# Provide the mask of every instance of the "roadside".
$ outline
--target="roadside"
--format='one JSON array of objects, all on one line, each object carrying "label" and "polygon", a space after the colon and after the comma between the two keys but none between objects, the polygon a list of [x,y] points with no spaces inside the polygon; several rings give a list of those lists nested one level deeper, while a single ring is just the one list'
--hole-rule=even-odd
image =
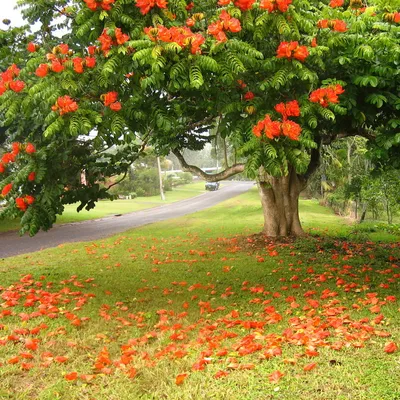
[{"label": "roadside", "polygon": [[[193,183],[176,187],[171,191],[165,192],[166,200],[161,200],[160,196],[140,197],[131,200],[120,199],[112,201],[108,200],[100,201],[97,203],[95,208],[89,211],[83,210],[78,213],[76,210],[79,204],[74,204],[66,205],[63,215],[57,217],[57,225],[71,223],[79,222],[117,215],[123,215],[132,212],[139,211],[164,205],[194,197],[205,193],[205,183],[203,180]],[[0,233],[4,232],[20,230],[19,220],[5,219],[0,221]],[[221,188],[225,185],[222,182]]]},{"label": "roadside", "polygon": [[69,224],[56,225],[48,232],[39,232],[36,236],[32,237],[25,235],[21,237],[15,231],[0,233],[0,258],[10,257],[15,255],[28,253],[70,242],[91,241],[107,237],[117,233],[124,232],[130,229],[149,224],[194,213],[216,205],[219,203],[243,193],[253,187],[253,182],[241,182],[227,181],[221,189],[217,191],[204,193],[179,202],[167,204],[154,208],[128,213],[124,215],[108,217]]}]

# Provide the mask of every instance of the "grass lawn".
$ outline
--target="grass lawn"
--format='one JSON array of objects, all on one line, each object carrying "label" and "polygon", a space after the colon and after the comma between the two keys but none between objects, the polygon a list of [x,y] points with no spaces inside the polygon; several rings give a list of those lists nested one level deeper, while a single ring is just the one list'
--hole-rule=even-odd
[{"label": "grass lawn", "polygon": [[[176,187],[171,191],[166,192],[166,200],[162,201],[160,196],[142,197],[131,200],[119,200],[109,201],[107,200],[98,202],[95,208],[89,211],[83,210],[79,212],[76,211],[78,204],[66,205],[64,213],[57,218],[57,223],[62,224],[100,218],[117,214],[122,214],[154,207],[173,202],[182,200],[199,195],[205,192],[203,181]],[[0,232],[4,232],[12,230],[16,230],[20,228],[19,221],[8,219],[0,220]]]},{"label": "grass lawn", "polygon": [[[296,241],[269,242],[256,233],[262,228],[262,216],[256,192],[251,191],[208,210],[177,219],[143,227],[101,241],[68,244],[52,249],[0,261],[0,399],[79,400],[99,399],[116,400],[135,399],[304,400],[400,400],[400,350],[400,312],[399,308],[400,256],[399,237],[377,236],[373,238],[352,234],[353,227],[313,201],[303,200],[301,204],[303,224],[312,235]],[[386,239],[381,244],[371,239]]]}]

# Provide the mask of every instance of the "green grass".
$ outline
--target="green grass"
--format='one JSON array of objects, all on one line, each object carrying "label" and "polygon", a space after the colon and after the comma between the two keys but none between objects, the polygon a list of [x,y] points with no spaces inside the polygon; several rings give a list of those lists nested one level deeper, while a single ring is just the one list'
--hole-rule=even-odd
[{"label": "green grass", "polygon": [[[156,399],[287,400],[395,400],[400,398],[400,353],[386,354],[383,349],[387,341],[400,342],[400,316],[398,299],[400,271],[400,251],[398,243],[369,243],[353,233],[354,242],[336,238],[352,232],[353,227],[313,201],[301,201],[303,225],[314,235],[295,241],[267,242],[256,234],[262,228],[262,216],[256,192],[251,191],[208,210],[177,219],[147,226],[96,242],[66,244],[57,248],[0,261],[1,288],[0,329],[0,398],[22,400]],[[7,362],[22,352],[32,354],[33,359],[21,359],[15,365]],[[279,382],[271,383],[268,376],[277,369],[284,374]],[[108,369],[101,371],[93,368],[101,353]],[[26,349],[28,338],[39,338],[37,351]],[[175,377],[182,373],[189,374],[181,386],[175,384]],[[65,374],[77,371],[78,379],[70,382],[65,379]],[[271,349],[279,348],[283,354],[269,359]],[[35,337],[28,330],[46,323]],[[67,356],[68,360],[63,365],[54,360],[55,356]],[[195,370],[200,359],[207,359],[203,370]],[[302,368],[313,361],[317,368],[307,372]],[[229,374],[219,379],[214,378],[218,370]],[[333,350],[332,343],[342,343],[342,350]],[[32,369],[24,370],[21,362],[32,363]],[[132,367],[138,372],[134,378],[127,377]],[[130,356],[121,359],[122,351],[130,351]],[[73,320],[80,322],[79,327],[71,324]],[[26,303],[27,298],[34,301],[32,306]],[[21,276],[32,274],[20,282]],[[226,355],[217,352],[226,348]],[[320,353],[312,358],[313,351]]]},{"label": "green grass", "polygon": [[[176,187],[171,191],[166,192],[166,200],[162,201],[160,196],[142,197],[131,200],[126,200],[102,201],[98,202],[95,208],[89,211],[83,210],[79,212],[76,211],[78,204],[66,205],[63,215],[57,217],[57,223],[61,224],[77,222],[88,220],[101,218],[117,214],[123,214],[127,213],[155,207],[166,204],[182,200],[199,195],[205,192],[204,187],[204,182],[198,182],[190,184]],[[0,232],[6,232],[12,230],[16,230],[20,228],[19,221],[10,219],[0,220]]]}]

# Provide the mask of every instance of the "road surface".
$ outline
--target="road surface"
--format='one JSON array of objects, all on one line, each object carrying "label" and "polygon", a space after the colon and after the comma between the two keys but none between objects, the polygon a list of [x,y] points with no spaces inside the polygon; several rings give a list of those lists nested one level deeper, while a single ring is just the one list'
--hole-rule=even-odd
[{"label": "road surface", "polygon": [[16,231],[0,233],[0,258],[4,258],[37,251],[47,248],[54,247],[67,242],[76,242],[96,240],[110,236],[133,228],[168,219],[179,217],[209,208],[221,202],[243,193],[249,190],[253,186],[253,182],[242,182],[226,181],[218,191],[207,192],[198,196],[181,201],[153,208],[126,214],[119,216],[115,216],[69,224],[57,225],[47,232],[39,232],[34,238],[27,235],[20,237]]}]

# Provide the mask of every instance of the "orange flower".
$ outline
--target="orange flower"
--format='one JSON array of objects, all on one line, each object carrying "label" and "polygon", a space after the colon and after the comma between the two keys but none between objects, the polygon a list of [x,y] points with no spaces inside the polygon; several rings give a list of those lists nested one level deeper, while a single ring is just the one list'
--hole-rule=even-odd
[{"label": "orange flower", "polygon": [[311,42],[311,47],[316,47],[318,46],[317,42],[317,38],[314,37]]},{"label": "orange flower", "polygon": [[73,372],[69,373],[65,375],[65,379],[69,381],[73,381],[77,379],[78,375],[78,373],[76,372]]},{"label": "orange flower", "polygon": [[24,200],[28,205],[32,205],[34,203],[35,199],[33,196],[27,195],[26,195],[24,199]]},{"label": "orange flower", "polygon": [[310,94],[309,99],[311,102],[318,103],[325,108],[331,103],[339,103],[338,95],[344,93],[343,87],[339,84],[336,85],[330,86],[326,88],[321,88],[314,91]]},{"label": "orange flower", "polygon": [[36,69],[35,74],[39,77],[43,77],[47,75],[48,71],[48,64],[40,64],[38,68]]},{"label": "orange flower", "polygon": [[166,0],[137,0],[136,3],[136,7],[140,8],[140,12],[144,15],[148,13],[152,8],[156,6],[163,9],[167,8],[167,4],[168,4]]},{"label": "orange flower", "polygon": [[16,207],[19,209],[23,211],[25,211],[27,209],[27,205],[24,200],[23,198],[19,197],[18,197],[15,199]]},{"label": "orange flower", "polygon": [[29,42],[29,45],[28,43],[27,48],[28,52],[32,52],[30,53],[36,52],[37,48],[37,47],[33,42]]},{"label": "orange flower", "polygon": [[57,111],[60,110],[60,115],[63,115],[67,113],[74,112],[78,110],[78,104],[74,101],[73,101],[71,97],[67,95],[58,98],[56,103],[52,108],[53,111]]},{"label": "orange flower", "polygon": [[283,135],[287,136],[288,137],[292,140],[298,140],[302,129],[301,129],[300,125],[290,120],[283,121],[281,126]]},{"label": "orange flower", "polygon": [[18,155],[20,151],[20,148],[21,144],[17,142],[13,142],[15,143],[12,143],[12,153],[16,155]]},{"label": "orange flower", "polygon": [[27,143],[26,148],[25,146],[25,151],[27,154],[31,154],[36,152],[35,146],[31,143]]},{"label": "orange flower", "polygon": [[303,369],[305,371],[309,371],[315,368],[318,365],[315,363],[309,363],[311,364],[307,364]]},{"label": "orange flower", "polygon": [[1,194],[4,196],[6,196],[12,189],[13,185],[12,183],[8,183],[10,184],[5,185],[2,190]]},{"label": "orange flower", "polygon": [[347,27],[345,21],[341,20],[334,20],[333,23],[333,30],[339,32],[343,32],[347,31]]},{"label": "orange flower", "polygon": [[294,58],[299,60],[300,61],[304,62],[305,60],[308,56],[309,55],[308,50],[306,46],[299,46],[298,41],[293,41],[295,42],[281,42],[277,50],[277,58],[285,58],[289,59]]},{"label": "orange flower", "polygon": [[121,45],[125,43],[125,42],[129,40],[129,36],[127,34],[123,34],[121,29],[120,28],[116,28],[115,31],[115,36],[118,44]]},{"label": "orange flower", "polygon": [[76,57],[72,59],[72,60],[74,67],[73,67],[75,72],[80,74],[84,72],[83,65],[83,59],[80,57]]},{"label": "orange flower", "polygon": [[13,153],[4,153],[1,160],[3,164],[7,164],[13,162],[15,162],[16,155]]},{"label": "orange flower", "polygon": [[393,342],[389,342],[385,344],[384,351],[387,353],[393,353],[397,351],[398,350],[398,346]]},{"label": "orange flower", "polygon": [[51,67],[52,71],[58,73],[62,72],[65,68],[60,62],[58,59],[54,59],[53,61],[52,59]]},{"label": "orange flower", "polygon": [[299,104],[296,99],[292,101],[285,103],[280,103],[275,106],[275,110],[279,113],[282,114],[283,119],[285,119],[288,117],[292,116],[296,117],[300,116],[300,109]]},{"label": "orange flower", "polygon": [[176,380],[175,381],[176,385],[182,385],[184,381],[188,375],[187,373],[182,373],[184,374],[180,374],[176,376]]},{"label": "orange flower", "polygon": [[234,0],[234,5],[239,8],[242,10],[240,11],[245,11],[250,10],[255,2],[255,0],[236,0],[235,2]]},{"label": "orange flower", "polygon": [[113,111],[120,111],[122,107],[120,102],[115,102],[111,104],[110,104],[109,108]]},{"label": "orange flower", "polygon": [[260,5],[260,9],[265,9],[270,13],[274,11],[278,10],[282,12],[286,12],[288,10],[289,6],[292,2],[292,0],[261,0]]},{"label": "orange flower", "polygon": [[103,101],[105,106],[109,106],[113,103],[117,101],[118,97],[118,93],[114,91],[113,92],[109,92],[105,94],[104,93],[101,97]]},{"label": "orange flower", "polygon": [[96,59],[93,57],[86,57],[85,60],[85,65],[89,68],[94,68],[96,65]]},{"label": "orange flower", "polygon": [[285,374],[278,370],[273,372],[268,376],[270,382],[273,383],[278,383],[279,381],[284,375]]},{"label": "orange flower", "polygon": [[248,100],[252,100],[255,96],[253,92],[249,91],[244,95],[244,99],[250,101]]},{"label": "orange flower", "polygon": [[15,81],[11,81],[9,84],[9,88],[15,92],[19,92],[23,90],[25,86],[25,83],[22,81],[19,80]]}]

